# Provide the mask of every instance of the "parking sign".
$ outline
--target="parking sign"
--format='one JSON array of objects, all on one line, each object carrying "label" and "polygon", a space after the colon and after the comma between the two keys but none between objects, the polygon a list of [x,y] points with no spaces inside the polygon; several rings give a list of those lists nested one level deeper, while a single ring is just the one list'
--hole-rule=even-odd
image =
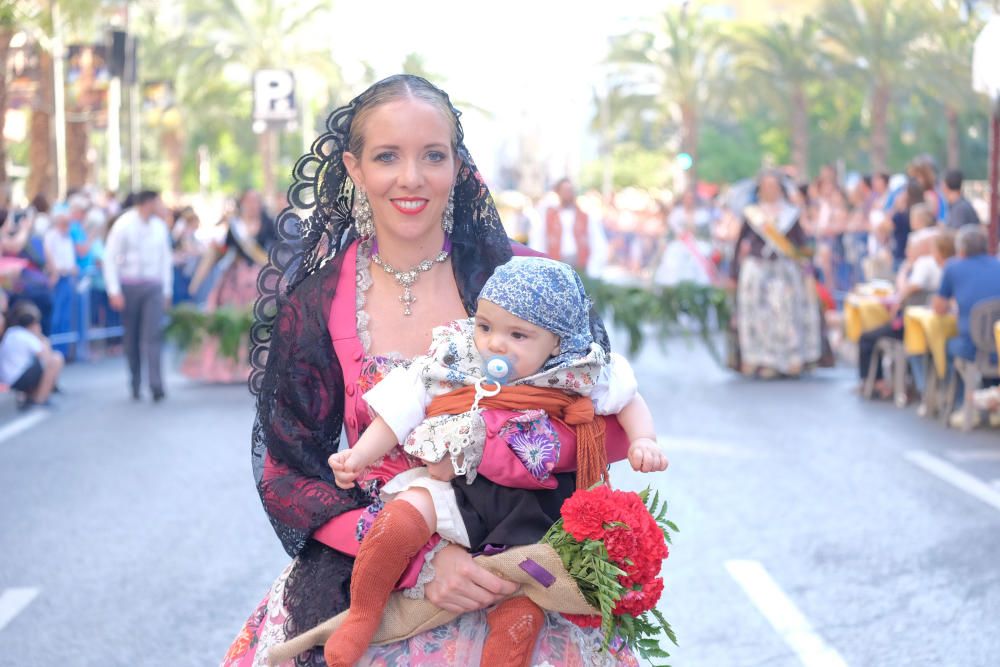
[{"label": "parking sign", "polygon": [[293,72],[289,70],[273,69],[255,70],[253,80],[254,101],[253,112],[253,120],[267,122],[283,122],[292,121],[297,118],[297,113],[294,94],[295,90],[295,81]]}]

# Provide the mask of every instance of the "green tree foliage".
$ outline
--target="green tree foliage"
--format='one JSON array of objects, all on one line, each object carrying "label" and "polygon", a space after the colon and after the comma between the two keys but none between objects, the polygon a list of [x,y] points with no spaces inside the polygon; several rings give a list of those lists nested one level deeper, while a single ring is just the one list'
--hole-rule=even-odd
[{"label": "green tree foliage", "polygon": [[[668,161],[681,149],[695,156],[699,179],[726,182],[752,174],[763,164],[793,164],[804,179],[816,173],[820,165],[842,161],[846,169],[901,171],[916,153],[931,153],[942,166],[958,164],[970,179],[986,178],[987,103],[971,92],[969,69],[973,40],[982,27],[982,12],[976,11],[978,3],[961,0],[823,0],[814,14],[799,20],[757,15],[741,23],[723,23],[705,19],[697,1],[667,11],[648,27],[613,38],[609,62],[618,67],[617,86],[609,86],[599,102],[594,130],[600,134],[616,185],[642,185],[651,179],[635,165],[654,163],[658,154]],[[588,165],[586,178],[594,184],[600,165]]]},{"label": "green tree foliage", "polygon": [[808,16],[796,23],[780,21],[770,25],[743,25],[735,33],[732,40],[739,76],[744,77],[740,84],[749,89],[760,91],[762,100],[774,109],[781,110],[780,121],[791,131],[792,161],[799,173],[804,175],[809,173],[809,142],[810,132],[809,103],[810,83],[817,79],[826,67],[821,52],[817,49],[818,23]]},{"label": "green tree foliage", "polygon": [[[331,91],[340,87],[340,72],[316,29],[328,21],[330,6],[329,0],[310,0],[290,4],[275,0],[221,0],[214,2],[187,0],[169,23],[163,20],[162,5],[150,3],[135,28],[140,31],[144,79],[163,79],[172,81],[182,124],[185,190],[197,189],[197,147],[207,147],[213,170],[211,186],[231,190],[262,185],[262,172],[268,169],[279,175],[278,189],[282,191],[294,157],[279,149],[284,145],[302,147],[301,134],[295,140],[278,142],[279,153],[269,167],[261,162],[260,138],[251,132],[252,91],[250,87],[253,71],[263,68],[291,69],[297,76],[299,105],[314,104],[319,97],[323,105],[328,104]],[[316,90],[302,75],[310,75],[326,84]],[[317,128],[308,126],[300,131],[314,137]]]},{"label": "green tree foliage", "polygon": [[676,128],[680,135],[679,150],[690,154],[695,162],[691,173],[696,173],[699,155],[698,144],[700,122],[703,114],[720,102],[725,79],[722,59],[725,42],[718,24],[686,5],[679,8],[672,8],[662,13],[653,28],[636,30],[613,38],[609,62],[621,68],[625,77],[630,80],[632,104],[651,110],[663,125]]},{"label": "green tree foliage", "polygon": [[868,90],[869,98],[867,109],[870,132],[870,169],[883,172],[888,166],[889,134],[888,117],[901,101],[900,94],[919,72],[918,41],[929,29],[936,16],[930,14],[926,0],[826,0],[821,14],[821,18],[829,52],[839,66],[837,72],[856,81]]},{"label": "green tree foliage", "polygon": [[[638,187],[648,189],[662,189],[670,186],[670,160],[662,150],[652,150],[634,142],[620,142],[611,149],[612,184],[615,189],[621,189],[627,187]],[[603,182],[603,161],[599,160],[586,165],[580,179],[581,185],[588,189],[601,189]]]}]

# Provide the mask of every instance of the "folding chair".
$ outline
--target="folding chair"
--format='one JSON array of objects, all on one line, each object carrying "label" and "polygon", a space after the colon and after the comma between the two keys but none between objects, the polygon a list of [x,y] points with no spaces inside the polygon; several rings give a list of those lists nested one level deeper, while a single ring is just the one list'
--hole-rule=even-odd
[{"label": "folding chair", "polygon": [[976,348],[976,358],[972,361],[960,358],[954,359],[954,365],[945,394],[946,407],[942,412],[942,418],[947,424],[953,410],[957,392],[957,381],[960,376],[964,385],[961,431],[968,431],[972,429],[976,411],[973,399],[974,392],[980,388],[984,379],[1000,379],[1000,369],[995,358],[997,349],[994,334],[994,323],[1000,320],[1000,297],[980,302],[973,309],[970,315],[970,333]]},{"label": "folding chair", "polygon": [[[905,348],[902,341],[887,337],[883,337],[876,342],[863,389],[862,394],[867,399],[871,399],[874,392],[874,387],[877,377],[877,371],[885,359],[891,363],[891,374],[894,402],[896,406],[901,408],[906,406],[908,402],[908,366]],[[925,305],[930,301],[931,293],[925,290],[921,290],[912,294],[904,300],[900,307],[901,314],[907,306]]]}]

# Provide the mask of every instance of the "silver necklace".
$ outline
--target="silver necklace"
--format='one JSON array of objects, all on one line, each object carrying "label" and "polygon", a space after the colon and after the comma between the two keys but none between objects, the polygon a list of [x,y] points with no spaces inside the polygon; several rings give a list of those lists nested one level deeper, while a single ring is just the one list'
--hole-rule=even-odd
[{"label": "silver necklace", "polygon": [[437,256],[432,260],[425,259],[416,266],[406,271],[400,271],[387,263],[379,256],[377,241],[372,242],[371,261],[380,267],[387,275],[392,276],[403,289],[403,293],[398,299],[404,306],[403,316],[412,316],[411,306],[417,299],[412,293],[412,288],[420,274],[428,271],[436,264],[445,262],[450,255],[451,245],[450,238],[446,237],[445,244]]}]

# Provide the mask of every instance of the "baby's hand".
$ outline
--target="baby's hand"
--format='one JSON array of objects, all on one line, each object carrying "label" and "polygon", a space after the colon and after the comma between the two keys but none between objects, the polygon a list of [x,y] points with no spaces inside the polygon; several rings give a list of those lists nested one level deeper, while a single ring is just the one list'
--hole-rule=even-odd
[{"label": "baby's hand", "polygon": [[342,489],[349,489],[353,488],[360,471],[356,470],[350,461],[350,450],[335,453],[329,457],[328,462],[333,472],[337,486]]},{"label": "baby's hand", "polygon": [[643,437],[637,439],[632,442],[628,451],[628,459],[634,471],[646,473],[666,470],[669,464],[665,455],[653,439]]}]

